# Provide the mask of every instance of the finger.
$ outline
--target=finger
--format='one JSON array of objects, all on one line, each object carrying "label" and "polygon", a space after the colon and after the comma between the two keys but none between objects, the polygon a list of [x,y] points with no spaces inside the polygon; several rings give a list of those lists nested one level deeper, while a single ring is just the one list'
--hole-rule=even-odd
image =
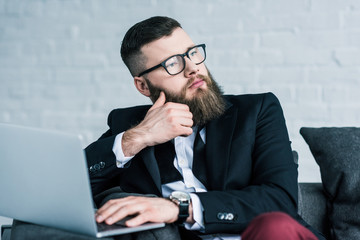
[{"label": "finger", "polygon": [[128,208],[124,207],[123,207],[114,212],[105,219],[106,224],[111,225],[121,220],[129,215],[132,215],[132,213]]},{"label": "finger", "polygon": [[111,214],[105,221],[106,223],[110,225],[128,216],[138,214],[144,210],[145,206],[140,202],[136,203],[132,203],[124,206],[120,208],[116,211]]},{"label": "finger", "polygon": [[193,122],[192,118],[190,118],[186,116],[179,116],[175,119],[174,124],[177,126],[187,127],[191,128],[193,126]]},{"label": "finger", "polygon": [[103,213],[104,212],[106,212],[108,208],[109,208],[117,202],[120,200],[118,199],[114,200],[110,200],[105,203],[102,207],[97,210],[96,214],[100,214],[99,215]]},{"label": "finger", "polygon": [[110,217],[108,216],[110,216],[120,208],[120,206],[115,204],[111,204],[111,205],[106,206],[106,208],[102,208],[100,212],[100,208],[96,213],[96,221],[99,222],[99,223],[104,221]]},{"label": "finger", "polygon": [[172,102],[166,102],[168,103],[164,104],[167,108],[170,108],[182,110],[190,112],[189,106],[185,104]]},{"label": "finger", "polygon": [[98,222],[102,222],[115,212],[119,210],[118,209],[126,205],[127,199],[125,198],[121,198],[123,199],[114,199],[110,200],[103,205],[96,213],[96,221]]},{"label": "finger", "polygon": [[192,134],[193,133],[193,129],[190,127],[181,127],[181,134],[180,132],[179,136],[188,136]]},{"label": "finger", "polygon": [[165,104],[166,98],[164,92],[160,92],[160,94],[158,98],[150,109],[150,110],[153,109],[157,108]]},{"label": "finger", "polygon": [[149,221],[149,214],[146,213],[148,212],[144,212],[129,220],[128,220],[125,222],[126,226],[131,227],[139,226],[140,225]]}]

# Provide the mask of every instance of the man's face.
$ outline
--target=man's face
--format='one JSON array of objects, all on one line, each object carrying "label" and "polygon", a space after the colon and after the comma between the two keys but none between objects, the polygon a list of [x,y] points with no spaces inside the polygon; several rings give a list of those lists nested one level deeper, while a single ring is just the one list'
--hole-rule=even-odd
[{"label": "man's face", "polygon": [[[184,87],[186,87],[185,96],[186,99],[191,99],[196,94],[198,89],[207,89],[207,84],[199,75],[208,76],[208,72],[204,63],[197,65],[185,56],[185,69],[180,73],[176,75],[169,75],[163,67],[154,70],[143,76],[150,81],[152,85],[165,91],[176,95],[180,94]],[[194,43],[182,28],[176,28],[171,35],[162,38],[145,45],[140,49],[147,60],[145,69],[153,67],[171,56],[178,54],[182,54],[195,45]]]},{"label": "man's face", "polygon": [[[195,125],[202,125],[212,119],[216,118],[224,112],[225,105],[222,96],[222,92],[203,63],[197,65],[185,56],[185,67],[183,71],[176,75],[170,75],[162,66],[141,77],[134,77],[146,85],[146,90],[143,94],[149,96],[154,103],[157,100],[162,90],[165,93],[166,101],[180,103],[188,105],[193,115],[193,120]],[[147,59],[146,69],[153,67],[171,56],[178,54],[183,54],[195,45],[190,38],[181,28],[177,28],[170,36],[161,38],[142,47],[142,51]]]}]

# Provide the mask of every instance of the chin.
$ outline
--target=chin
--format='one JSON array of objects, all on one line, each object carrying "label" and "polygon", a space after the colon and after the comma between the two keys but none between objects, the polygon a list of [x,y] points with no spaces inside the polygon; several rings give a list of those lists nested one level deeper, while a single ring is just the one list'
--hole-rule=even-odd
[{"label": "chin", "polygon": [[191,100],[195,98],[197,98],[203,96],[207,90],[206,86],[204,89],[203,86],[201,87],[196,89],[190,93],[188,92],[187,96],[184,98],[187,100]]}]

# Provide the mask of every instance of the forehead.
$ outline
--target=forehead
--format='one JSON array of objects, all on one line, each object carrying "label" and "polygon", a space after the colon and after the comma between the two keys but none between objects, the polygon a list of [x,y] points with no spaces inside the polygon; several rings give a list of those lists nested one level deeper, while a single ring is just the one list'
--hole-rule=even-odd
[{"label": "forehead", "polygon": [[166,36],[145,45],[140,49],[145,56],[147,60],[147,68],[152,66],[158,64],[167,58],[173,55],[177,54],[181,54],[187,51],[191,47],[195,45],[187,33],[181,28],[176,28],[170,36]]}]

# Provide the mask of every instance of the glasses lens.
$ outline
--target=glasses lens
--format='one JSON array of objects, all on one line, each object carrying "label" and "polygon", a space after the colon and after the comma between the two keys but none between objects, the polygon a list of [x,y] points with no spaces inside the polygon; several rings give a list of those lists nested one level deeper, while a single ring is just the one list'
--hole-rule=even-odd
[{"label": "glasses lens", "polygon": [[172,57],[165,62],[165,66],[168,72],[173,75],[177,74],[183,70],[184,66],[184,62],[181,56],[177,55]]},{"label": "glasses lens", "polygon": [[198,64],[204,61],[205,59],[205,51],[203,47],[199,46],[199,47],[192,48],[188,53],[190,60],[196,64]]}]

